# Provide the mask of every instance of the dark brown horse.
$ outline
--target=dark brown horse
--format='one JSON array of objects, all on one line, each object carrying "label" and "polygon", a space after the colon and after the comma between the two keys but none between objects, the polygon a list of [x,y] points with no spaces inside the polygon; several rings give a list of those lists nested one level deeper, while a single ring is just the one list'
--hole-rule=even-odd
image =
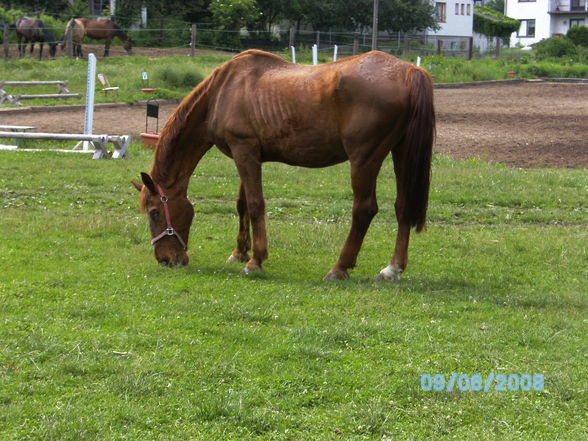
[{"label": "dark brown horse", "polygon": [[[166,265],[185,265],[189,261],[186,251],[194,210],[187,197],[189,179],[202,157],[214,145],[235,161],[241,180],[237,206],[240,219],[236,246],[228,261],[247,262],[244,272],[261,271],[268,256],[264,199],[262,187],[262,163],[272,161],[305,167],[324,167],[350,160],[351,182],[354,195],[351,230],[338,261],[324,279],[331,280],[347,278],[349,269],[353,268],[367,230],[378,209],[376,198],[376,181],[383,161],[391,152],[394,162],[397,191],[395,207],[399,226],[395,250],[390,263],[377,277],[382,280],[398,280],[407,265],[410,228],[424,229],[429,193],[430,170],[435,127],[432,84],[429,75],[422,69],[381,52],[372,52],[319,66],[294,65],[275,55],[251,49],[239,55],[218,68],[186,97],[167,122],[161,133],[150,174],[142,173],[142,183],[132,182],[141,193],[140,206],[147,212],[157,261]],[[248,256],[253,243],[253,258]]]},{"label": "dark brown horse", "polygon": [[52,33],[40,19],[34,19],[25,17],[16,21],[15,26],[18,43],[19,56],[24,57],[26,50],[26,46],[29,42],[31,45],[30,50],[31,56],[33,52],[35,43],[40,43],[39,60],[41,60],[43,52],[43,47],[44,43],[49,43],[49,53],[51,57],[55,57],[57,45]]},{"label": "dark brown horse", "polygon": [[[96,21],[85,18],[72,19],[68,25],[74,22],[79,32],[80,27],[84,28],[84,33],[88,38],[98,40],[105,40],[105,44],[104,57],[108,57],[110,48],[112,41],[115,37],[119,38],[123,43],[123,47],[130,56],[132,53],[132,47],[133,43],[132,39],[111,20],[101,21]],[[73,33],[74,43],[74,49],[78,43],[79,45],[79,53],[81,57],[81,38],[76,37],[76,32]]]}]

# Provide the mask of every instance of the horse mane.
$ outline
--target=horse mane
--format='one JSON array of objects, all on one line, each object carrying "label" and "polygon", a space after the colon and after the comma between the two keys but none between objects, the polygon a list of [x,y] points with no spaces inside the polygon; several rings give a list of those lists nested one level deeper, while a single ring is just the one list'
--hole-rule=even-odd
[{"label": "horse mane", "polygon": [[197,106],[201,103],[220,72],[226,64],[226,63],[215,69],[212,73],[193,89],[193,90],[180,104],[165,124],[161,132],[160,138],[156,150],[156,156],[161,158],[169,156],[173,151],[180,135],[185,127],[189,117]]}]

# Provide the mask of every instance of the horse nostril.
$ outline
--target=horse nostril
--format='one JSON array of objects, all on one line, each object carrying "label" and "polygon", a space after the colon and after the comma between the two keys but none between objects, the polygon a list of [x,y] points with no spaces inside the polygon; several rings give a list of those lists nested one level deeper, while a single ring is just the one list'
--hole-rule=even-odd
[{"label": "horse nostril", "polygon": [[159,261],[160,264],[164,266],[169,266],[169,260],[165,258]]},{"label": "horse nostril", "polygon": [[175,260],[175,264],[178,266],[186,266],[188,263],[188,259],[183,257],[184,256],[177,254]]}]

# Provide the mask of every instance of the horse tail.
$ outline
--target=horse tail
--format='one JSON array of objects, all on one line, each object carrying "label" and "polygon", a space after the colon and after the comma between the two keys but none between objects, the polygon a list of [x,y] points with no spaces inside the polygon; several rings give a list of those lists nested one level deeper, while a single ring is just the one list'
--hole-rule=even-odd
[{"label": "horse tail", "polygon": [[435,135],[435,114],[433,100],[433,85],[429,74],[423,69],[413,66],[406,71],[405,81],[409,89],[408,124],[404,142],[404,160],[402,178],[402,186],[404,190],[404,210],[403,215],[407,222],[419,232],[425,228],[430,184],[432,152]]}]

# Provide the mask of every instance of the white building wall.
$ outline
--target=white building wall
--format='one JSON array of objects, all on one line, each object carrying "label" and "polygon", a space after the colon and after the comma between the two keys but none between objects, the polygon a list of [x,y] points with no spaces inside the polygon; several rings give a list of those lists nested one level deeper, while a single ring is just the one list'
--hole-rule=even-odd
[{"label": "white building wall", "polygon": [[[445,0],[447,1],[431,2],[434,4],[441,3],[445,3],[446,7],[446,20],[438,23],[442,27],[437,31],[428,31],[428,34],[434,36],[448,36],[471,37],[473,34],[473,24],[474,4],[474,0]],[[456,5],[457,3],[457,13],[456,15]],[[463,15],[462,12],[462,4],[463,6]]]},{"label": "white building wall", "polygon": [[551,17],[548,12],[550,0],[521,1],[519,0],[506,0],[505,12],[507,16],[521,20],[526,20],[535,19],[535,35],[531,37],[525,35],[525,23],[523,23],[519,34],[515,33],[511,36],[511,47],[519,43],[526,47],[543,39],[551,37]]}]

